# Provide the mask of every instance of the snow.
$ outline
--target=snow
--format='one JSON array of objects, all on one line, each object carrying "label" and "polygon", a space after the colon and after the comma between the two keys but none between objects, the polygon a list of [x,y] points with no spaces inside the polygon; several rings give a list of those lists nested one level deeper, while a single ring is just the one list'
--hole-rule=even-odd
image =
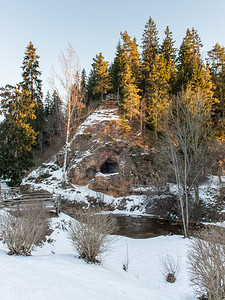
[{"label": "snow", "polygon": [[0,113],[0,124],[4,119],[5,118],[3,114]]},{"label": "snow", "polygon": [[102,122],[114,120],[118,120],[120,117],[114,113],[118,110],[116,109],[103,109],[101,110],[97,110],[90,115],[79,127],[79,129],[76,134],[74,138],[78,135],[80,135],[84,133],[84,131],[87,127],[97,123]]},{"label": "snow", "polygon": [[[88,188],[88,185],[83,186],[71,185],[71,188],[63,189],[61,188],[62,176],[63,173],[62,168],[55,164],[54,159],[52,161],[47,163],[31,172],[27,177],[22,180],[22,185],[29,184],[29,186],[35,190],[45,190],[49,192],[61,195],[64,198],[69,201],[75,201],[89,204],[88,203],[88,198],[93,197],[98,199],[102,201],[107,205],[117,206],[123,199],[127,199],[123,213],[129,212],[129,214],[139,214],[144,212],[144,207],[145,195],[130,195],[126,197],[117,197],[117,198],[102,193],[98,193]],[[40,175],[47,173],[49,177],[44,179],[40,182],[36,180]],[[106,175],[99,172],[97,176],[113,176],[117,174],[117,173]],[[121,213],[119,210],[115,210],[114,213]],[[135,209],[130,209],[135,206]]]},{"label": "snow", "polygon": [[[1,279],[0,291],[1,299],[8,300],[37,300],[73,300],[113,300],[117,299],[126,300],[140,300],[144,299],[159,300],[192,300],[196,299],[188,282],[186,254],[190,241],[179,236],[164,236],[148,239],[133,239],[119,236],[108,252],[103,256],[101,265],[86,264],[83,260],[79,259],[77,254],[69,240],[66,229],[69,225],[71,218],[64,214],[60,214],[59,218],[52,218],[52,224],[53,233],[48,237],[54,241],[44,243],[41,247],[37,247],[30,257],[7,256],[7,247],[0,241]],[[160,259],[168,254],[176,258],[178,255],[181,263],[181,269],[176,282],[173,284],[166,283],[161,271],[161,264]],[[126,273],[122,268],[127,251],[128,246],[129,260],[128,270]]]}]

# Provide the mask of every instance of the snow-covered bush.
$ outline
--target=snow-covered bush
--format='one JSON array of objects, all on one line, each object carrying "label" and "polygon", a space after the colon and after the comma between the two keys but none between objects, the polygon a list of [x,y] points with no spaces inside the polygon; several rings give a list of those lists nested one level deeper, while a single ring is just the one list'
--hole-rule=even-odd
[{"label": "snow-covered bush", "polygon": [[221,300],[225,299],[225,236],[223,227],[221,229],[213,227],[198,232],[192,242],[191,248],[188,255],[189,260],[190,264],[190,279],[197,293],[206,299],[213,300]]},{"label": "snow-covered bush", "polygon": [[102,214],[101,215],[99,211],[89,210],[77,212],[75,217],[77,221],[73,220],[68,230],[70,239],[71,239],[72,243],[79,254],[80,258],[83,258],[86,262],[91,263],[99,263],[100,259],[99,255],[105,251],[108,247],[113,238],[108,236],[116,231],[116,222],[114,218],[110,215],[106,214]]},{"label": "snow-covered bush", "polygon": [[1,216],[0,221],[0,232],[1,238],[7,245],[10,251],[9,252],[10,255],[30,255],[35,245],[40,242],[45,236],[47,232],[49,222],[46,210],[40,203],[34,203],[28,206],[28,205],[24,206],[20,212],[15,214],[8,213],[8,212]]}]

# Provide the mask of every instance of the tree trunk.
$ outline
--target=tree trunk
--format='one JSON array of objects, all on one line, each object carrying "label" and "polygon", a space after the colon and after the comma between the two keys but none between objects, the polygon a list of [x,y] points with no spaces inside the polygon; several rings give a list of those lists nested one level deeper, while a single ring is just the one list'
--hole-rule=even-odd
[{"label": "tree trunk", "polygon": [[194,188],[195,200],[195,206],[199,207],[197,206],[199,206],[199,201],[200,203],[199,198],[199,185],[198,184],[194,184]]},{"label": "tree trunk", "polygon": [[70,126],[71,112],[70,95],[69,97],[68,114],[67,126],[66,133],[66,140],[64,154],[64,160],[63,169],[62,184],[63,189],[66,185],[66,172],[67,160],[69,144],[69,138]]}]

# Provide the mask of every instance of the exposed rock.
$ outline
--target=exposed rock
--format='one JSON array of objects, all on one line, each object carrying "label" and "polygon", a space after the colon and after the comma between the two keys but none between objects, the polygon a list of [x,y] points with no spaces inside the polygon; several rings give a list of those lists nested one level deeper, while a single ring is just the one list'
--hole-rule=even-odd
[{"label": "exposed rock", "polygon": [[[68,177],[70,182],[77,185],[89,185],[90,188],[96,191],[115,196],[121,196],[129,194],[130,184],[133,184],[137,181],[142,184],[146,183],[146,178],[150,178],[152,172],[150,158],[146,153],[146,149],[136,144],[135,136],[129,139],[120,134],[120,121],[118,113],[118,109],[108,109],[105,107],[96,111],[91,115],[87,119],[79,128],[71,144],[68,159]],[[62,166],[63,160],[63,154],[59,153],[57,158],[58,164]]]}]

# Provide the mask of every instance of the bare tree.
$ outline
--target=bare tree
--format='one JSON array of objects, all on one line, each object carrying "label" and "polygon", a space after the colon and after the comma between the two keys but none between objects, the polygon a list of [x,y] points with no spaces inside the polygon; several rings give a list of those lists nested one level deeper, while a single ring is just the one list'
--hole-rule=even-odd
[{"label": "bare tree", "polygon": [[64,104],[65,105],[66,121],[66,128],[65,141],[64,154],[63,171],[62,186],[65,186],[66,182],[66,171],[68,152],[70,141],[74,127],[74,125],[78,124],[74,121],[80,118],[80,114],[84,106],[82,96],[80,84],[81,84],[81,74],[79,65],[79,61],[74,50],[69,43],[67,50],[67,56],[62,52],[59,58],[62,72],[61,74],[57,74],[54,70],[53,77],[50,82],[52,86]]},{"label": "bare tree", "polygon": [[[184,231],[184,236],[188,237],[189,217],[189,204],[190,192],[195,186],[195,192],[199,184],[199,177],[203,174],[204,168],[208,162],[209,147],[211,138],[210,106],[208,104],[208,100],[200,90],[193,92],[189,86],[186,90],[181,92],[173,98],[169,115],[169,121],[165,129],[166,138],[170,160],[175,175],[178,192],[178,196],[181,212],[182,220]],[[196,194],[196,202],[199,200]]]}]

